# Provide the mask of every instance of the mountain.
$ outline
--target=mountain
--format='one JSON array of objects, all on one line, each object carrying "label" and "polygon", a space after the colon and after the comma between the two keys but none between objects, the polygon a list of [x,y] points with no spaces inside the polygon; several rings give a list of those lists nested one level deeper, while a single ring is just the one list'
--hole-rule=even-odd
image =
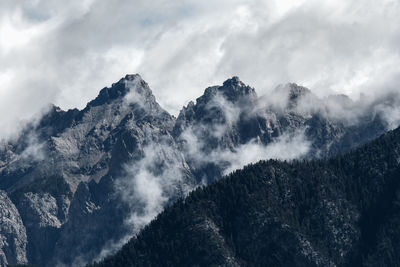
[{"label": "mountain", "polygon": [[260,159],[277,158],[281,159],[318,158],[346,152],[381,135],[392,125],[383,112],[398,104],[396,97],[384,98],[364,106],[343,96],[335,96],[323,99],[317,97],[309,90],[295,84],[280,86],[269,94],[259,97],[254,89],[234,77],[217,86],[207,88],[202,96],[182,109],[177,119],[159,106],[147,83],[138,75],[128,75],[108,88],[102,89],[97,97],[81,110],[74,109],[66,111],[54,106],[36,123],[29,124],[18,138],[0,143],[0,188],[2,196],[0,205],[7,207],[0,225],[0,253],[3,266],[7,263],[27,262],[41,266],[83,265],[88,262],[100,259],[119,249],[129,238],[135,235],[164,208],[197,187],[214,181],[233,170]]},{"label": "mountain", "polygon": [[197,189],[188,196],[167,208],[136,237],[131,240],[115,255],[106,259],[93,267],[142,266],[400,266],[400,232],[400,127],[363,146],[347,154],[330,159],[286,162],[271,160],[250,165],[208,186]]}]

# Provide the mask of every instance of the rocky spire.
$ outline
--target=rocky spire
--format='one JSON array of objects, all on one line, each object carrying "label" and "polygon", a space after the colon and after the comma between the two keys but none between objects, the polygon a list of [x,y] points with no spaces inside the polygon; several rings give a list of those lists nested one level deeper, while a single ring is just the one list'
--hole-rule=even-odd
[{"label": "rocky spire", "polygon": [[103,88],[95,99],[89,102],[87,106],[97,106],[112,102],[117,99],[121,99],[131,92],[139,94],[141,99],[152,100],[150,101],[155,101],[155,98],[148,84],[143,80],[139,74],[127,74],[124,78],[120,79],[117,83],[112,84],[112,86]]},{"label": "rocky spire", "polygon": [[246,96],[255,97],[256,97],[256,94],[255,89],[245,84],[236,76],[232,77],[232,78],[225,81],[222,86],[218,88],[218,91],[222,92],[225,97],[229,100],[232,101],[236,101],[242,97]]},{"label": "rocky spire", "polygon": [[295,83],[289,83],[287,86],[289,93],[289,100],[294,100],[306,95],[312,94],[312,92],[308,89],[302,86],[300,86]]}]

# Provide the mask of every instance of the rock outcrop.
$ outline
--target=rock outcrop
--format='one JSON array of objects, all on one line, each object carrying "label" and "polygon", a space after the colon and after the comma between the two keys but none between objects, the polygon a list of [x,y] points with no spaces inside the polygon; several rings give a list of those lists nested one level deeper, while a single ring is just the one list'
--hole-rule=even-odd
[{"label": "rock outcrop", "polygon": [[19,213],[17,209],[5,192],[0,190],[0,265],[5,266],[8,264],[27,263],[27,237],[26,230],[23,223]]}]

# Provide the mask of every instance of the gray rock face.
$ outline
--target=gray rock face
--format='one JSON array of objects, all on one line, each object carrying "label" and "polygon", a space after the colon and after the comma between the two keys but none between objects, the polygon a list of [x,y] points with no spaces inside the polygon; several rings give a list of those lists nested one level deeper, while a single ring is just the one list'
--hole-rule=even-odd
[{"label": "gray rock face", "polygon": [[24,194],[21,200],[19,207],[22,210],[24,210],[25,219],[23,220],[27,222],[26,227],[36,225],[40,227],[45,227],[47,226],[59,228],[62,225],[58,217],[58,209],[57,200],[53,196],[48,193],[37,194],[37,193],[28,192]]},{"label": "gray rock face", "polygon": [[[340,97],[331,97],[327,99],[319,99],[306,88],[293,84],[279,87],[269,95],[258,97],[253,89],[243,84],[238,78],[234,77],[220,86],[211,87],[206,89],[204,95],[196,100],[196,105],[192,102],[182,109],[176,121],[173,133],[196,177],[205,177],[211,181],[230,170],[230,156],[225,160],[221,155],[229,155],[233,152],[237,154],[258,153],[247,149],[252,144],[267,146],[275,143],[276,153],[268,153],[268,149],[259,152],[264,155],[254,160],[258,160],[268,157],[284,159],[301,158],[316,158],[330,156],[348,151],[378,136],[386,131],[388,124],[377,112],[375,106],[358,107],[358,103],[345,101]],[[302,142],[306,147],[306,151],[296,149]],[[364,114],[362,116],[350,115],[356,111]],[[339,115],[338,109],[345,113]],[[215,158],[209,156],[218,153]],[[294,153],[284,153],[290,150]],[[194,150],[194,142],[197,146]]]},{"label": "gray rock face", "polygon": [[8,197],[4,191],[0,191],[0,266],[6,266],[8,264],[27,263],[26,245],[27,247],[27,237],[26,232],[19,213],[17,209]]},{"label": "gray rock face", "polygon": [[[41,266],[73,265],[78,266],[102,257],[115,250],[157,215],[164,206],[185,195],[196,186],[216,180],[223,174],[254,160],[271,157],[286,158],[301,158],[320,157],[344,152],[377,136],[386,130],[388,123],[372,108],[362,116],[337,116],[337,106],[350,110],[358,105],[343,97],[320,99],[313,95],[308,89],[292,84],[277,88],[271,95],[258,97],[253,89],[234,77],[222,85],[207,88],[201,97],[185,106],[176,119],[160,107],[146,82],[137,75],[128,75],[108,88],[102,89],[96,99],[88,103],[84,109],[63,111],[53,106],[37,125],[29,125],[18,140],[0,145],[0,188],[8,194],[17,208],[22,219],[21,228],[26,232],[22,255],[14,261],[24,261]],[[18,230],[9,234],[17,238]],[[249,154],[258,154],[253,159]]]}]

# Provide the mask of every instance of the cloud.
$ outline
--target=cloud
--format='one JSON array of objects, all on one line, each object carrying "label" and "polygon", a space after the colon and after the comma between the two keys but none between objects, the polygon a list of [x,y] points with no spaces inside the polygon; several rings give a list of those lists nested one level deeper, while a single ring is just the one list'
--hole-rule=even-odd
[{"label": "cloud", "polygon": [[[203,149],[205,145],[202,140],[200,140],[193,129],[194,128],[189,128],[182,133],[181,137],[184,142],[185,155],[190,161],[194,168],[198,169],[209,164],[215,164],[221,167],[224,175],[228,174],[233,171],[241,168],[248,164],[263,160],[272,159],[289,160],[298,159],[306,156],[310,149],[312,143],[305,137],[305,129],[299,129],[293,132],[285,132],[270,143],[265,145],[258,139],[253,139],[246,143],[233,148],[224,148],[218,147],[210,152],[205,153]],[[213,180],[215,177],[209,177],[204,180]]]},{"label": "cloud", "polygon": [[122,193],[122,197],[128,203],[132,203],[133,212],[127,222],[132,228],[135,234],[144,226],[148,223],[160,212],[171,197],[175,198],[179,195],[183,196],[193,189],[189,184],[190,180],[184,179],[188,168],[183,161],[183,156],[171,144],[160,142],[150,144],[143,149],[144,156],[141,160],[133,162],[125,166],[126,176],[122,179],[118,180],[116,186],[118,191]]},{"label": "cloud", "polygon": [[116,81],[126,73],[140,73],[149,83],[162,106],[176,115],[182,104],[200,95],[203,89],[212,84],[219,84],[228,77],[237,75],[257,89],[261,95],[269,92],[278,84],[293,82],[307,86],[320,95],[331,93],[346,93],[357,99],[360,93],[374,94],[379,90],[397,90],[400,79],[400,72],[397,67],[400,63],[399,2],[391,0],[375,1],[369,0],[343,1],[322,1],[310,0],[294,1],[230,0],[204,1],[184,0],[171,2],[160,0],[150,2],[141,0],[129,1],[116,0],[111,2],[103,0],[70,1],[66,3],[44,0],[27,2],[6,0],[0,3],[0,103],[0,136],[8,136],[14,133],[17,125],[22,120],[28,120],[51,101],[64,108],[83,107],[88,101],[96,96],[99,89]]},{"label": "cloud", "polygon": [[241,108],[233,103],[227,100],[221,93],[217,93],[210,101],[205,108],[209,111],[215,109],[221,111],[223,115],[223,121],[217,124],[213,124],[212,130],[207,128],[211,126],[206,126],[202,125],[202,131],[206,131],[216,138],[221,138],[232,125],[236,124],[239,118],[241,112]]},{"label": "cloud", "polygon": [[44,160],[46,158],[45,151],[45,143],[39,141],[37,136],[33,134],[29,134],[27,137],[27,145],[25,149],[23,150],[19,156],[24,159],[28,159],[31,160],[40,161]]},{"label": "cloud", "polygon": [[373,110],[378,114],[386,121],[388,130],[392,130],[400,126],[400,96],[397,94],[394,95],[390,95],[383,101],[378,102],[374,103],[376,105],[373,105]]},{"label": "cloud", "polygon": [[143,148],[143,158],[139,160],[134,160],[124,166],[125,175],[116,180],[115,186],[117,194],[119,194],[124,202],[128,205],[131,211],[126,211],[128,215],[125,224],[130,231],[129,233],[119,240],[111,240],[105,244],[99,255],[93,260],[99,260],[115,252],[123,246],[131,237],[136,235],[139,231],[159,214],[170,201],[179,197],[184,196],[196,187],[188,175],[188,167],[183,160],[181,153],[169,142],[163,139],[148,145]]},{"label": "cloud", "polygon": [[251,163],[257,162],[261,160],[272,159],[289,160],[298,159],[306,156],[310,149],[311,142],[306,139],[304,129],[301,129],[293,133],[284,133],[268,145],[263,145],[257,140],[253,140],[248,143],[241,145],[233,151],[227,150],[213,152],[211,157],[214,162],[225,161],[229,163],[228,167],[224,170],[224,174],[227,174],[233,171],[241,168]]},{"label": "cloud", "polygon": [[136,78],[132,80],[124,80],[124,86],[129,89],[129,91],[125,96],[123,100],[124,102],[124,108],[129,109],[130,107],[128,106],[133,105],[137,105],[146,110],[149,108],[147,107],[146,106],[146,99],[144,95],[143,94],[143,89],[140,83],[142,81],[138,78]]},{"label": "cloud", "polygon": [[[24,143],[16,144],[20,146],[17,150],[10,150],[10,144],[5,143],[7,142],[0,141],[0,152],[3,153],[5,161],[0,160],[0,167],[6,162],[8,167],[13,169],[17,168],[21,168],[20,164],[23,164],[35,162],[39,162],[45,160],[47,155],[46,154],[45,143],[39,140],[38,136],[34,133],[30,133],[25,136]],[[4,152],[9,151],[6,153]]]},{"label": "cloud", "polygon": [[[373,119],[378,115],[386,124],[387,130],[391,130],[400,126],[400,114],[399,110],[400,100],[400,94],[393,87],[392,90],[385,90],[373,92],[369,94],[361,94],[359,98],[355,100],[346,95],[341,94],[337,94],[320,97],[317,96],[306,88],[293,84],[285,84],[277,87],[269,93],[260,97],[254,107],[250,108],[245,112],[247,116],[259,116],[267,118],[275,118],[275,116],[289,111],[293,111],[297,114],[299,114],[306,118],[315,115],[319,115],[329,120],[339,122],[347,126],[362,124],[367,119]],[[303,91],[295,100],[295,105],[290,106],[289,95],[290,90],[298,90]]]}]

